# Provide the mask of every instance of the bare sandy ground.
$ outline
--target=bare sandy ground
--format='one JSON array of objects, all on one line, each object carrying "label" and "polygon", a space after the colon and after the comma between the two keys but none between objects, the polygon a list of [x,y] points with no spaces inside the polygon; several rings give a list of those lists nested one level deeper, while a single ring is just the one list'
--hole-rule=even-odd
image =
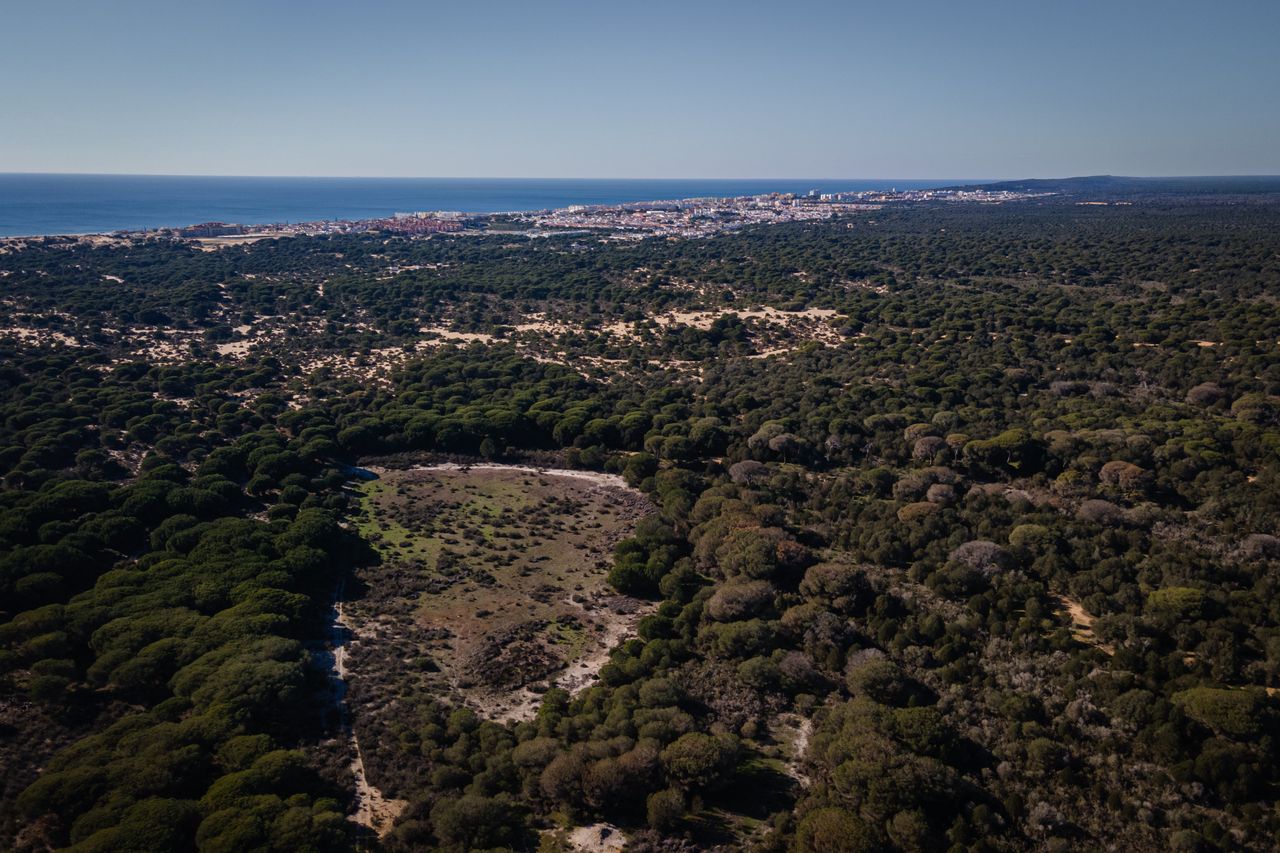
[{"label": "bare sandy ground", "polygon": [[[601,668],[609,661],[610,652],[620,643],[633,637],[640,619],[654,611],[657,606],[647,604],[629,613],[619,613],[590,602],[586,605],[568,598],[567,602],[578,608],[584,616],[604,624],[604,630],[591,651],[566,668],[547,679],[551,686],[561,688],[572,694],[589,686],[595,681]],[[485,709],[487,716],[498,722],[520,722],[534,719],[543,697],[525,687],[518,691],[505,695]]]},{"label": "bare sandy ground", "polygon": [[1059,596],[1060,603],[1065,608],[1072,619],[1072,635],[1079,642],[1098,648],[1108,655],[1114,655],[1115,650],[1112,645],[1101,642],[1097,637],[1093,628],[1095,617],[1088,613],[1078,601],[1065,596]]},{"label": "bare sandy ground", "polygon": [[75,346],[79,342],[73,337],[61,332],[44,329],[25,327],[5,327],[0,329],[0,337],[9,336],[15,337],[24,344],[38,344],[56,343],[68,346]]},{"label": "bare sandy ground", "polygon": [[216,345],[215,348],[219,355],[227,356],[242,357],[246,356],[254,343],[253,340],[248,339],[244,340],[236,341]]},{"label": "bare sandy ground", "polygon": [[295,236],[287,233],[270,233],[260,234],[228,235],[216,237],[194,238],[189,238],[199,249],[206,251],[215,251],[224,247],[247,245],[263,240],[284,238]]},{"label": "bare sandy ground", "polygon": [[[661,326],[682,325],[708,331],[719,317],[732,313],[742,319],[761,319],[775,324],[791,326],[808,321],[825,321],[838,315],[834,309],[811,308],[800,311],[786,311],[767,306],[760,308],[741,310],[727,307],[708,310],[686,311],[675,311],[653,317],[652,320]],[[626,337],[633,335],[633,323],[619,322],[605,327],[605,332]]]},{"label": "bare sandy ground", "polygon": [[626,838],[618,827],[605,823],[597,823],[573,829],[568,836],[568,844],[575,853],[619,853],[625,848]]},{"label": "bare sandy ground", "polygon": [[811,782],[810,778],[800,769],[813,731],[813,720],[794,713],[784,713],[777,716],[775,737],[787,745],[787,756],[785,760],[785,769],[787,774],[803,787],[807,788]]},{"label": "bare sandy ground", "polygon": [[422,327],[419,331],[424,334],[432,334],[443,340],[466,342],[464,343],[477,342],[491,343],[494,339],[492,335],[485,333],[459,332],[439,326]]}]

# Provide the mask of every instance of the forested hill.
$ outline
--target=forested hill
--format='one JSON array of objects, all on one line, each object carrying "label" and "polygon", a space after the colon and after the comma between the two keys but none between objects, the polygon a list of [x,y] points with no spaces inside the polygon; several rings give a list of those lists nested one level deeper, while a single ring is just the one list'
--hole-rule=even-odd
[{"label": "forested hill", "polygon": [[[208,249],[169,239],[48,238],[0,243],[0,850],[107,851],[568,850],[574,831],[642,851],[1270,851],[1280,845],[1280,204],[1236,194],[1094,206],[1054,197],[1004,205],[918,204],[692,240],[610,240],[606,234],[295,237]],[[407,466],[442,460],[590,469],[623,475],[649,514],[590,571],[606,578],[635,628],[568,691],[552,684],[547,650],[580,651],[599,614],[534,627],[552,638],[541,648],[516,633],[491,646],[537,700],[529,718],[496,718],[444,688],[436,651],[491,614],[482,600],[516,566],[539,604],[585,607],[572,536],[629,522],[608,505],[548,496],[522,517],[517,477],[470,492],[464,466],[447,501],[422,502],[352,466]],[[336,598],[368,616],[356,637],[333,622]],[[346,696],[334,691],[335,643],[352,649]],[[373,821],[354,761],[386,809]]]}]

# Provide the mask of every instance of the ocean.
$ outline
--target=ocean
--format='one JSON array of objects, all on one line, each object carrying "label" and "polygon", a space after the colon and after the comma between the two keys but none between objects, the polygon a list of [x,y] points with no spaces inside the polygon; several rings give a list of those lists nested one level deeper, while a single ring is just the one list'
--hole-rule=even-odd
[{"label": "ocean", "polygon": [[316,178],[286,177],[160,176],[0,173],[0,236],[97,233],[148,228],[182,226],[211,221],[251,224],[385,217],[397,212],[444,210],[477,213],[536,210],[580,204],[610,204],[649,200],[750,195],[772,192],[844,191],[929,188],[973,182],[960,180],[761,179],[738,180],[696,179]]}]

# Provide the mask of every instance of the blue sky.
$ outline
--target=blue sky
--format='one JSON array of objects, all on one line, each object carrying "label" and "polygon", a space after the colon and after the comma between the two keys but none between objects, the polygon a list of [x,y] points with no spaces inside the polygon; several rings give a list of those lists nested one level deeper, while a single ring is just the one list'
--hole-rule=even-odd
[{"label": "blue sky", "polygon": [[396,2],[392,0],[213,2],[0,0],[6,34],[0,63],[0,170],[201,174],[581,177],[845,177],[994,178],[1108,173],[1144,175],[1280,173],[1280,5],[1276,0],[1109,0],[757,2],[611,2]]}]

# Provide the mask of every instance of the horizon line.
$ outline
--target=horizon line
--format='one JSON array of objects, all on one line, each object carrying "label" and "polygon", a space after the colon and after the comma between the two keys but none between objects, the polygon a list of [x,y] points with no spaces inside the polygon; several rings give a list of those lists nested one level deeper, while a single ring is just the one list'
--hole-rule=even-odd
[{"label": "horizon line", "polygon": [[996,177],[887,176],[762,176],[709,177],[689,176],[532,176],[510,175],[326,175],[304,174],[240,174],[226,173],[140,172],[17,171],[0,170],[0,176],[119,177],[152,178],[228,178],[304,180],[426,180],[473,181],[509,180],[514,181],[709,181],[733,182],[754,181],[938,181],[982,183],[1090,178],[1174,179],[1199,178],[1280,178],[1280,173],[1235,173],[1119,174],[1103,172],[1041,176]]},{"label": "horizon line", "polygon": [[[954,177],[858,176],[851,177],[833,176],[771,176],[755,177],[749,176],[711,177],[689,176],[539,176],[513,175],[349,175],[277,174],[190,173],[174,172],[85,172],[63,171],[14,171],[0,170],[0,176],[162,177],[194,177],[260,178],[371,180],[531,180],[634,181],[668,180],[673,181],[746,181],[873,180],[878,181],[901,180],[925,181],[940,180],[958,180]],[[964,180],[1019,180],[1004,178],[964,178]]]}]

